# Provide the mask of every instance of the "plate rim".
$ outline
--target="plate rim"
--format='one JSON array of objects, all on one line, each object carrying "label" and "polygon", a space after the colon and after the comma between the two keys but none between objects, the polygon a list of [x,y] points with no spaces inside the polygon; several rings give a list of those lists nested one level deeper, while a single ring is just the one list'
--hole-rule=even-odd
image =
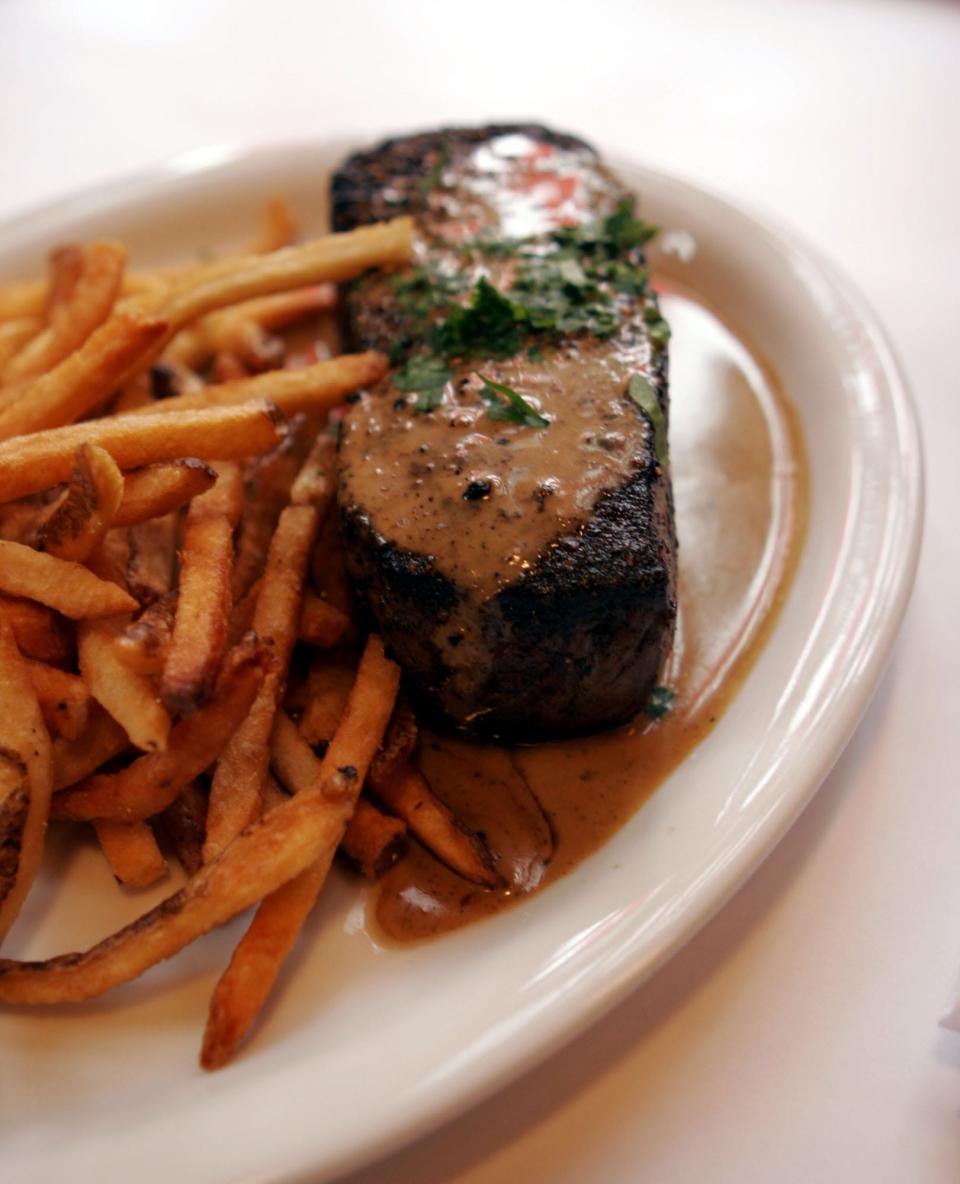
[{"label": "plate rim", "polygon": [[[445,1099],[412,1118],[399,1113],[361,1148],[324,1160],[321,1134],[316,1135],[311,1162],[288,1163],[259,1177],[266,1184],[297,1184],[355,1170],[378,1160],[472,1108],[543,1061],[594,1024],[659,969],[715,915],[761,865],[809,803],[843,751],[873,697],[898,634],[913,589],[922,543],[925,491],[924,458],[918,414],[902,367],[884,326],[861,291],[815,244],[770,213],[677,173],[643,165],[600,146],[603,158],[639,177],[644,176],[747,221],[773,244],[781,255],[804,265],[803,286],[810,290],[814,281],[824,285],[864,333],[858,351],[873,362],[868,381],[882,398],[896,447],[898,503],[894,510],[896,538],[872,587],[881,608],[878,625],[860,643],[858,670],[851,689],[817,747],[817,760],[791,795],[782,796],[721,869],[710,877],[710,901],[685,910],[682,921],[653,953],[597,981],[578,988],[573,1016],[569,997],[564,1006],[539,1014],[529,1033],[510,1050],[493,1050],[488,1064],[473,1068],[470,1078]],[[0,254],[19,232],[42,233],[44,225],[76,221],[103,206],[125,207],[180,181],[267,170],[306,152],[346,151],[371,137],[337,134],[265,144],[234,142],[209,145],[59,195],[0,220]]]}]

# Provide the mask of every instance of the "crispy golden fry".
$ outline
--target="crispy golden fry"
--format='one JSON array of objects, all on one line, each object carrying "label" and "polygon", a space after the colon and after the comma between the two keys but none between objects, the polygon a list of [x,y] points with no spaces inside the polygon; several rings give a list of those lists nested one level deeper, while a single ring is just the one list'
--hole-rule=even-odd
[{"label": "crispy golden fry", "polygon": [[463,828],[449,808],[434,795],[421,773],[405,760],[384,776],[375,777],[371,771],[370,788],[375,797],[390,812],[405,821],[411,831],[438,859],[463,877],[487,888],[503,887],[503,881],[493,868],[490,852],[478,837]]},{"label": "crispy golden fry", "polygon": [[160,692],[162,700],[172,710],[191,712],[207,697],[226,647],[231,599],[231,579],[233,555],[233,535],[243,503],[243,492],[239,469],[235,464],[221,464],[218,469],[218,480],[212,489],[193,500],[187,514],[180,560],[179,592],[172,636],[162,676]]},{"label": "crispy golden fry", "polygon": [[178,519],[175,512],[167,515],[140,523],[126,530],[129,548],[124,580],[131,594],[142,604],[148,604],[168,596],[172,589],[176,564],[178,532]]},{"label": "crispy golden fry", "polygon": [[[274,768],[287,786],[295,791],[294,802],[318,792],[326,799],[330,813],[328,839],[313,862],[304,871],[263,900],[212,996],[200,1063],[209,1070],[224,1065],[257,1016],[324,883],[334,853],[355,807],[364,779],[392,713],[399,684],[400,669],[385,657],[381,640],[374,636],[368,641],[343,718],[322,762],[317,759],[287,716],[278,714],[272,750]],[[288,808],[289,803],[268,814],[266,822]]]},{"label": "crispy golden fry", "polygon": [[63,617],[45,606],[30,600],[0,596],[0,609],[8,619],[14,632],[18,647],[25,657],[59,666],[69,665],[74,655],[74,641],[72,629]]},{"label": "crispy golden fry", "polygon": [[192,325],[183,329],[169,342],[162,356],[163,363],[198,368],[204,367],[211,358],[227,356],[235,360],[239,373],[229,374],[230,379],[247,377],[250,370],[276,369],[282,364],[285,348],[283,340],[265,329],[254,321],[235,318],[225,327],[219,327],[213,332],[206,323],[220,314],[211,314]]},{"label": "crispy golden fry", "polygon": [[250,377],[251,371],[249,367],[244,364],[236,354],[220,351],[214,355],[211,365],[211,375],[214,383],[218,384],[236,381]]},{"label": "crispy golden fry", "polygon": [[297,430],[295,421],[290,432],[277,448],[247,464],[245,471],[245,502],[238,533],[232,583],[232,592],[235,603],[240,601],[262,575],[269,544],[281,512],[289,501],[290,490],[304,459],[302,432]]},{"label": "crispy golden fry", "polygon": [[[38,316],[24,316],[0,323],[0,374],[13,357],[43,329],[44,323],[43,318]],[[0,407],[7,405],[0,397]]]},{"label": "crispy golden fry", "polygon": [[67,740],[77,740],[86,728],[89,714],[90,694],[88,689],[80,678],[44,663],[28,660],[26,668],[46,724],[50,732]]},{"label": "crispy golden fry", "polygon": [[258,579],[241,599],[234,602],[231,611],[228,632],[228,644],[232,646],[246,633],[253,629],[253,622],[262,581]]},{"label": "crispy golden fry", "polygon": [[176,335],[164,351],[164,360],[196,368],[218,354],[226,354],[255,369],[279,365],[285,349],[283,342],[269,332],[323,311],[332,309],[336,302],[336,289],[331,285],[316,285],[247,301],[208,315]]},{"label": "crispy golden fry", "polygon": [[408,262],[412,251],[413,219],[402,217],[387,222],[361,227],[345,233],[327,235],[298,246],[291,246],[263,256],[242,256],[221,260],[193,271],[158,301],[145,297],[143,306],[160,312],[170,323],[170,335],[192,321],[217,309],[273,293],[325,282],[344,282],[373,267],[399,265]]},{"label": "crispy golden fry", "polygon": [[12,629],[4,614],[0,613],[0,749],[0,941],[4,937],[17,915],[40,862],[52,790],[52,768],[51,745],[27,668],[19,652]]},{"label": "crispy golden fry", "polygon": [[53,249],[48,256],[48,287],[45,300],[44,315],[48,321],[52,320],[73,294],[84,270],[86,259],[83,247],[75,243],[69,243]]},{"label": "crispy golden fry", "polygon": [[349,654],[336,653],[319,657],[311,664],[307,681],[307,702],[300,720],[299,731],[309,745],[314,746],[330,742],[342,716],[355,675],[355,665]]},{"label": "crispy golden fry", "polygon": [[115,585],[100,579],[82,565],[38,552],[22,544],[0,540],[0,591],[35,600],[73,619],[104,617],[132,611],[138,603],[124,591]]},{"label": "crispy golden fry", "polygon": [[275,446],[283,433],[282,420],[275,408],[263,400],[238,406],[140,417],[128,416],[103,419],[37,433],[31,437],[0,442],[0,502],[10,501],[69,480],[76,446],[88,442],[103,447],[124,471],[153,463],[193,456],[203,459],[230,460],[260,455]]},{"label": "crispy golden fry", "polygon": [[70,354],[51,371],[32,381],[17,400],[0,412],[0,440],[7,441],[19,436],[72,423],[109,396],[131,366],[164,333],[165,323],[161,320],[131,311],[118,314],[97,329],[78,350]]},{"label": "crispy golden fry", "polygon": [[336,484],[335,464],[336,460],[336,443],[331,436],[322,435],[317,437],[305,462],[297,475],[292,487],[290,496],[291,504],[312,506],[317,512],[322,522],[332,502]]},{"label": "crispy golden fry", "polygon": [[190,394],[170,398],[130,412],[129,416],[169,414],[179,411],[219,407],[240,406],[252,400],[269,399],[287,417],[302,411],[323,412],[340,405],[348,394],[378,381],[386,373],[387,363],[383,355],[373,352],[357,354],[347,354],[298,370],[278,370],[205,388]]},{"label": "crispy golden fry", "polygon": [[340,640],[349,624],[349,618],[341,611],[309,591],[305,596],[299,626],[299,639],[311,645],[320,648],[330,648]]},{"label": "crispy golden fry", "polygon": [[398,702],[386,736],[380,751],[374,761],[370,771],[371,784],[388,776],[400,766],[410,760],[416,748],[418,737],[418,729],[415,715],[409,703],[405,698],[401,698]]},{"label": "crispy golden fry", "polygon": [[254,614],[253,631],[269,648],[276,664],[266,675],[250,713],[231,738],[217,766],[211,787],[204,855],[205,861],[215,857],[260,811],[262,786],[268,763],[268,745],[277,704],[283,688],[296,635],[309,556],[316,535],[317,513],[312,507],[301,506],[284,509],[270,545],[267,563]]},{"label": "crispy golden fry", "polygon": [[[339,850],[357,871],[367,879],[378,880],[399,857],[403,849],[407,826],[400,820],[384,814],[361,796],[343,834]],[[268,812],[287,799],[287,795],[269,772],[264,783],[264,813]]]},{"label": "crispy golden fry", "polygon": [[128,622],[127,618],[120,617],[107,620],[81,623],[78,627],[77,639],[80,672],[84,682],[93,696],[124,729],[133,745],[147,752],[161,752],[166,748],[171,726],[170,717],[155,693],[153,685],[148,677],[133,670],[121,660],[117,652],[117,642]]},{"label": "crispy golden fry", "polygon": [[348,823],[341,841],[340,850],[365,878],[373,880],[379,879],[400,856],[403,850],[407,827],[400,819],[384,814],[362,796],[357,802],[355,811]]},{"label": "crispy golden fry", "polygon": [[[132,670],[144,675],[158,674],[162,672],[173,627],[176,597],[172,594],[155,599],[115,639],[114,648],[119,661]],[[244,633],[248,631],[249,626],[232,638],[231,644],[236,644]]]},{"label": "crispy golden fry", "polygon": [[97,548],[113,522],[124,493],[124,477],[110,454],[98,446],[85,444],[77,447],[74,468],[66,488],[61,496],[43,515],[37,528],[37,544],[40,549],[59,558],[82,562]]},{"label": "crispy golden fry", "polygon": [[217,478],[216,469],[197,458],[184,458],[151,465],[124,474],[123,496],[112,523],[118,527],[129,526],[165,515],[204,493],[213,486]]},{"label": "crispy golden fry", "polygon": [[58,791],[73,785],[97,770],[106,762],[126,751],[131,745],[123,728],[96,703],[92,702],[89,709],[87,727],[81,736],[72,742],[60,737],[53,742],[53,789]]},{"label": "crispy golden fry", "polygon": [[253,644],[243,644],[226,656],[212,699],[194,714],[178,722],[171,730],[165,751],[146,754],[118,773],[96,775],[57,795],[55,813],[57,817],[81,821],[105,818],[127,821],[143,820],[163,811],[186,785],[206,769],[217,759],[230,736],[249,710],[261,680],[265,658],[262,648]]},{"label": "crispy golden fry", "polygon": [[192,877],[203,866],[202,849],[206,823],[207,795],[194,780],[185,786],[177,797],[160,816],[163,829],[185,872]]},{"label": "crispy golden fry", "polygon": [[107,318],[119,293],[127,252],[121,244],[114,242],[92,243],[82,254],[82,265],[78,276],[74,274],[74,260],[72,256],[63,258],[60,265],[64,273],[58,281],[55,277],[51,293],[48,326],[22,349],[4,368],[4,381],[16,381],[37,376],[57,365],[73,351],[78,349]]},{"label": "crispy golden fry", "polygon": [[353,599],[345,567],[342,541],[339,528],[339,516],[335,509],[327,513],[320,530],[318,543],[314,550],[312,560],[311,581],[314,589],[320,597],[346,615],[352,624],[345,633],[345,640],[353,640],[354,631],[352,625],[354,614]]},{"label": "crispy golden fry", "polygon": [[147,822],[119,822],[107,820],[100,820],[93,823],[98,840],[115,878],[126,887],[139,889],[151,886],[167,874],[167,863],[158,845],[152,829]]},{"label": "crispy golden fry", "polygon": [[257,236],[249,247],[250,253],[258,254],[276,251],[294,242],[299,232],[299,225],[284,196],[278,195],[266,201],[263,209],[261,226]]},{"label": "crispy golden fry", "polygon": [[312,792],[289,800],[235,841],[219,859],[201,869],[184,888],[129,925],[82,954],[67,954],[38,963],[0,960],[0,1002],[43,1005],[78,1002],[95,997],[120,984],[136,978],[151,966],[169,957],[205,933],[230,919],[296,876],[325,850],[340,820],[331,818],[330,803],[322,793]]}]

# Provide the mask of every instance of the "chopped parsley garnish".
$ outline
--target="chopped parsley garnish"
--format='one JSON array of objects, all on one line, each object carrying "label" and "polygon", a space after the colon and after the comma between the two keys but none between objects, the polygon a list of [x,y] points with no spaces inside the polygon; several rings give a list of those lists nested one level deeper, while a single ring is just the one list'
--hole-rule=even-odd
[{"label": "chopped parsley garnish", "polygon": [[[624,199],[606,219],[557,229],[540,238],[527,241],[472,239],[455,249],[467,269],[475,253],[492,259],[512,256],[516,261],[511,285],[502,292],[484,275],[472,287],[466,275],[451,274],[449,253],[439,268],[416,268],[390,278],[398,308],[411,322],[391,352],[391,361],[399,361],[418,337],[424,344],[394,378],[400,390],[417,392],[416,411],[429,411],[440,405],[444,385],[453,376],[449,363],[469,359],[513,357],[526,347],[531,360],[543,357],[540,343],[581,334],[607,339],[619,330],[626,316],[635,314],[635,301],[650,297],[642,248],[658,231],[635,216],[631,199]],[[509,419],[532,426],[545,426],[549,423],[512,390],[484,379],[484,395],[492,418]],[[663,427],[657,427],[659,404],[631,385],[630,394],[655,425],[659,463],[664,463]],[[665,344],[670,331],[653,302],[642,314],[651,340],[657,348]],[[443,151],[422,184],[436,185],[449,156]]]},{"label": "chopped parsley garnish", "polygon": [[629,396],[649,420],[654,432],[654,447],[657,460],[660,465],[665,467],[669,462],[666,438],[666,425],[656,392],[647,379],[637,373],[630,378],[627,392]]},{"label": "chopped parsley garnish", "polygon": [[653,688],[643,710],[651,719],[658,720],[671,711],[676,699],[676,693],[666,686],[658,685]]},{"label": "chopped parsley garnish", "polygon": [[470,306],[454,306],[446,318],[432,329],[427,341],[435,353],[448,358],[474,356],[508,357],[518,352],[527,337],[524,310],[502,294],[485,278],[481,278],[473,290]]},{"label": "chopped parsley garnish", "polygon": [[481,394],[488,406],[487,414],[491,420],[517,423],[530,427],[549,427],[550,421],[541,414],[518,393],[507,385],[495,382],[478,373],[479,377],[484,385]]},{"label": "chopped parsley garnish", "polygon": [[400,391],[417,392],[418,397],[415,403],[415,409],[420,412],[430,411],[440,406],[445,385],[454,376],[442,359],[421,355],[415,355],[393,376],[393,383]]},{"label": "chopped parsley garnish", "polygon": [[663,318],[656,304],[650,304],[644,310],[643,319],[648,331],[649,338],[654,345],[661,348],[665,346],[670,337],[671,333],[668,323]]}]

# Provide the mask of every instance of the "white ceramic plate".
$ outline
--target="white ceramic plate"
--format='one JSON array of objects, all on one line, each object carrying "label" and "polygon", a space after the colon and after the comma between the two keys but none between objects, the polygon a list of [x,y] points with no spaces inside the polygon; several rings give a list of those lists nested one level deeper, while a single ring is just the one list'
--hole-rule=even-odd
[{"label": "white ceramic plate", "polygon": [[[0,1177],[5,1181],[108,1181],[322,1181],[380,1155],[472,1104],[573,1036],[638,984],[690,937],[759,864],[802,809],[839,754],[868,702],[905,609],[917,557],[922,509],[922,463],[916,423],[896,365],[872,315],[832,270],[806,245],[697,188],[643,169],[620,170],[642,195],[645,217],[695,236],[697,255],[676,272],[750,334],[795,398],[811,453],[812,497],[809,536],[789,600],[754,670],[715,731],[607,846],[565,879],[511,912],[423,947],[379,950],[365,933],[356,883],[338,880],[327,894],[251,1046],[227,1071],[208,1077],[195,1068],[198,1040],[211,987],[242,927],[237,921],[135,983],[83,1008],[0,1015]],[[298,210],[324,212],[326,172],[342,155],[342,145],[308,145],[247,154],[216,150],[179,159],[153,173],[63,200],[0,228],[0,276],[31,275],[49,245],[68,236],[116,235],[130,243],[138,263],[161,262],[198,248],[243,242],[259,199],[282,189]],[[116,892],[94,851],[52,853],[71,891],[40,884],[5,953],[38,957],[92,942],[145,906]]]}]

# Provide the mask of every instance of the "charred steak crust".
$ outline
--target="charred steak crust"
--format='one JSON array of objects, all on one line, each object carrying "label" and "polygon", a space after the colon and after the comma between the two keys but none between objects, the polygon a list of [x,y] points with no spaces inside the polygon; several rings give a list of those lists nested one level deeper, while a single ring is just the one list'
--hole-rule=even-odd
[{"label": "charred steak crust", "polygon": [[[469,732],[512,740],[531,740],[590,731],[627,721],[643,706],[670,647],[676,616],[676,543],[669,473],[656,460],[652,431],[645,427],[632,455],[631,473],[614,488],[603,490],[577,523],[558,524],[557,533],[526,568],[487,596],[445,572],[444,554],[405,548],[354,491],[353,472],[358,459],[350,442],[341,443],[340,513],[350,575],[371,616],[405,670],[410,688],[423,706]],[[442,152],[454,173],[463,155],[502,136],[517,136],[577,153],[586,168],[601,170],[591,149],[580,140],[533,125],[498,125],[475,129],[451,129],[395,139],[350,158],[334,178],[332,188],[333,225],[340,230],[407,212],[414,214],[428,244],[431,240],[433,211],[422,201],[422,179]],[[358,346],[388,347],[409,327],[376,278],[355,284],[348,303],[349,325]],[[667,350],[659,349],[648,357],[647,376],[667,417]],[[388,382],[348,412],[347,420],[364,416],[370,401],[393,400],[397,392]],[[581,334],[574,345],[585,356],[610,346]],[[633,347],[642,328],[631,322],[617,335]]]}]

